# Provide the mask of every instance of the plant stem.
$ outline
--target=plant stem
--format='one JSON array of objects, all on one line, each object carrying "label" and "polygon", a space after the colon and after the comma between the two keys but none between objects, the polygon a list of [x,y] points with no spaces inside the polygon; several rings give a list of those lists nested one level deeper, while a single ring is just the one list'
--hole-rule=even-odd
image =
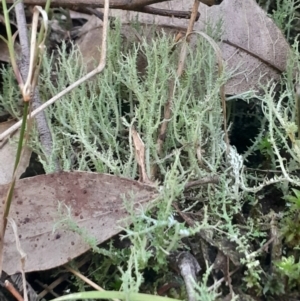
[{"label": "plant stem", "polygon": [[6,0],[2,0],[2,6],[5,23],[6,31],[7,35],[7,39],[8,43],[7,44],[9,52],[11,62],[13,69],[15,75],[19,85],[22,85],[22,80],[20,77],[18,69],[16,62],[14,50],[14,41],[12,35],[10,23],[9,12],[8,8],[7,10]]}]

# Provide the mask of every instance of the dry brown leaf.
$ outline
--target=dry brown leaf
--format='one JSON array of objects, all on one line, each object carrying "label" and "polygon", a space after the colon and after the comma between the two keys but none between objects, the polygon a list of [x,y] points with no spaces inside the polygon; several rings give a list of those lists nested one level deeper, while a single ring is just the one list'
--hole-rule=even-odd
[{"label": "dry brown leaf", "polygon": [[[17,143],[18,142],[14,143],[10,141],[6,140],[0,143],[0,185],[8,183],[12,180],[13,171],[17,150]],[[31,154],[31,150],[27,147],[25,147],[22,155],[16,175],[16,180],[20,177],[22,173],[24,173],[26,169],[29,164]],[[16,121],[8,121],[6,122],[0,123],[0,133],[4,132],[4,131],[12,126]],[[17,131],[13,136],[12,134],[11,139],[15,139],[18,135],[19,131]]]},{"label": "dry brown leaf", "polygon": [[132,126],[131,131],[132,137],[134,145],[135,150],[135,154],[136,160],[139,166],[140,173],[140,177],[139,181],[143,183],[150,184],[152,183],[147,174],[145,164],[145,148],[144,144],[137,131]]},{"label": "dry brown leaf", "polygon": [[[147,204],[158,195],[154,188],[132,180],[110,175],[84,172],[62,172],[57,174],[42,175],[17,181],[10,213],[10,217],[14,219],[17,225],[21,246],[27,256],[25,267],[25,272],[50,269],[64,264],[88,250],[90,246],[84,241],[80,235],[69,230],[67,226],[61,227],[54,231],[54,225],[63,219],[59,214],[59,206],[67,217],[69,207],[71,211],[71,218],[81,229],[85,229],[90,237],[96,238],[98,244],[110,238],[120,231],[119,225],[125,226],[125,222],[117,223],[128,216],[123,204],[123,196],[127,196],[127,200],[134,201],[136,208]],[[10,226],[5,233],[3,270],[10,275],[20,270],[18,253],[16,249],[14,235]],[[8,185],[0,185],[0,195],[3,201],[8,189]],[[0,204],[0,214],[3,215],[3,204]]]},{"label": "dry brown leaf", "polygon": [[260,84],[264,84],[273,79],[278,80],[281,73],[285,70],[288,56],[290,49],[288,44],[281,31],[259,6],[254,0],[241,1],[237,0],[226,0],[218,12],[213,6],[208,14],[208,18],[212,18],[218,14],[219,17],[223,18],[224,22],[223,28],[225,29],[222,38],[223,42],[221,46],[223,57],[231,69],[236,69],[235,73],[239,75],[232,77],[226,87],[227,94],[234,94],[241,93],[250,89],[254,89],[258,90]]},{"label": "dry brown leaf", "polygon": [[87,72],[91,71],[97,66],[100,59],[100,46],[102,43],[102,21],[95,16],[91,16],[89,20],[83,25],[78,34],[80,36],[76,42],[79,48],[83,58],[83,65],[87,68]]}]

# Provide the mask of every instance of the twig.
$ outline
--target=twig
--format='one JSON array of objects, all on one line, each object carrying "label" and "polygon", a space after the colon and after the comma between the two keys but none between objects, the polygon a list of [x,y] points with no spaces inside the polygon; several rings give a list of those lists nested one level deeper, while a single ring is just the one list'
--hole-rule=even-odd
[{"label": "twig", "polygon": [[[48,288],[46,288],[41,292],[38,295],[38,299],[40,300],[46,295],[50,292],[50,293],[55,294],[53,290],[60,284],[64,281],[67,281],[69,277],[69,273],[65,273],[48,285],[45,285]],[[90,259],[89,255],[87,254],[80,262],[76,263],[77,268],[79,268],[88,262]],[[39,283],[36,279],[35,282]],[[43,284],[39,284],[42,285],[43,287],[45,286]]]},{"label": "twig", "polygon": [[[105,5],[105,0],[52,0],[51,2],[51,6],[54,7],[63,7],[72,8],[73,6],[77,7],[84,6],[88,6],[96,8],[103,8]],[[110,3],[110,8],[124,9],[128,9],[128,10],[153,4],[162,2],[171,1],[169,0],[111,0]],[[23,0],[24,4],[33,5],[37,5],[42,6],[45,4],[46,0]],[[7,3],[13,3],[14,0],[7,0]]]},{"label": "twig", "polygon": [[210,183],[214,184],[218,184],[219,182],[219,176],[213,176],[209,177],[205,177],[198,180],[188,182],[185,186],[184,189],[186,190],[196,186],[198,186],[206,184],[210,184]]},{"label": "twig", "polygon": [[89,285],[95,289],[99,291],[104,291],[104,289],[86,277],[78,271],[77,271],[69,266],[67,265],[65,265],[64,268],[68,271],[72,273],[74,275],[81,279]]},{"label": "twig", "polygon": [[38,295],[39,300],[40,300],[49,293],[53,295],[54,297],[58,297],[59,295],[54,292],[53,290],[56,286],[60,284],[64,281],[68,279],[69,275],[67,274],[63,274],[65,275],[62,275],[54,281],[49,285],[44,284],[37,279],[36,278],[35,282],[45,289],[40,293]]},{"label": "twig", "polygon": [[[53,289],[51,289],[48,285],[44,284],[40,281],[37,279],[35,279],[35,282],[43,288],[44,288],[43,292],[45,295],[49,293],[50,294],[54,296],[56,298],[58,298],[60,295],[54,292]],[[61,278],[62,277],[58,278],[61,282]],[[62,281],[66,280],[67,279],[63,279]],[[65,276],[68,276],[64,278],[66,278],[69,276],[67,275]]]},{"label": "twig", "polygon": [[243,169],[248,170],[249,170],[265,173],[281,173],[281,171],[279,170],[263,169],[261,169],[255,168],[246,167]]},{"label": "twig", "polygon": [[[170,1],[171,0],[110,0],[110,8],[126,9],[130,10],[152,4]],[[105,0],[51,0],[51,7],[67,7],[71,8],[73,6],[88,6],[102,8],[105,6]],[[23,0],[24,4],[33,5],[38,5],[43,6],[46,2],[46,0]],[[201,2],[209,6],[216,5],[220,4],[223,1],[213,0],[201,0]],[[13,3],[14,0],[6,0],[7,3]]]},{"label": "twig", "polygon": [[229,288],[230,294],[229,292],[231,299],[234,295],[234,293],[232,285],[232,280],[231,278],[229,269],[230,265],[230,261],[229,256],[226,256],[226,273],[225,277],[227,278],[227,283]]},{"label": "twig", "polygon": [[20,294],[11,283],[7,280],[5,280],[4,285],[7,290],[19,301],[24,301],[24,300]]},{"label": "twig", "polygon": [[[67,265],[63,266],[70,272],[84,281],[92,287],[99,291],[105,291],[105,290],[86,277],[79,272],[75,270]],[[111,299],[115,301],[121,301],[118,299]]]},{"label": "twig", "polygon": [[296,116],[296,122],[298,129],[297,137],[299,140],[300,136],[300,86],[298,85],[296,85],[295,88],[295,97],[296,113],[297,113]]},{"label": "twig", "polygon": [[[173,10],[160,9],[153,7],[149,6],[145,6],[137,9],[131,9],[134,11],[157,15],[164,16],[172,17],[177,18],[190,19],[191,17],[191,12],[189,12]],[[198,11],[197,14],[195,21],[198,21],[200,14]]]},{"label": "twig", "polygon": [[219,287],[222,282],[223,282],[228,278],[226,277],[230,277],[241,268],[239,267],[238,267],[235,269],[227,275],[223,277],[216,282],[211,286],[208,288],[208,292],[209,291],[213,290]]},{"label": "twig", "polygon": [[[12,284],[17,291],[19,292],[23,292],[23,277],[21,273],[17,273],[10,276],[3,271],[2,270],[2,275],[0,278],[0,282],[4,283],[5,281],[6,280],[7,280],[12,283]],[[27,281],[26,282],[25,284],[27,289],[28,298],[30,301],[39,300],[38,297],[38,296],[35,291]],[[1,296],[1,292],[0,294],[0,300],[2,300]],[[0,290],[1,291],[1,287]]]},{"label": "twig", "polygon": [[[161,9],[149,6],[146,6],[138,8],[134,9],[130,9],[133,11],[141,12],[149,14],[178,18],[189,19],[191,16],[191,12],[187,11],[183,11],[171,10]],[[91,14],[95,15],[102,20],[103,20],[103,13],[95,8],[87,7],[78,8],[80,7],[73,7],[72,10],[89,14]],[[200,13],[198,13],[197,16],[196,20],[197,22],[200,16]],[[112,17],[110,17],[110,21],[111,20],[115,19]]]},{"label": "twig", "polygon": [[265,244],[258,249],[254,251],[254,252],[249,255],[253,258],[259,254],[260,252],[265,251],[270,244],[275,240],[275,237],[271,237]]}]

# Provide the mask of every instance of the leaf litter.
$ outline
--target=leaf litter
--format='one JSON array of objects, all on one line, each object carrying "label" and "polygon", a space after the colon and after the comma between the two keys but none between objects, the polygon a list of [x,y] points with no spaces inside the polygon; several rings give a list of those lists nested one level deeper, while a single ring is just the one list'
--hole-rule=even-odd
[{"label": "leaf litter", "polygon": [[[149,186],[136,181],[111,175],[86,172],[61,172],[56,174],[42,175],[17,181],[11,211],[10,216],[17,224],[20,243],[26,255],[25,272],[37,271],[50,269],[66,263],[90,249],[90,245],[85,242],[81,236],[68,227],[70,220],[82,229],[86,229],[86,234],[96,239],[97,244],[101,243],[115,235],[122,230],[120,226],[128,225],[130,221],[124,221],[129,215],[124,206],[124,200],[134,202],[134,209],[140,209],[156,198],[158,194],[155,188]],[[20,261],[12,228],[8,227],[5,236],[3,270],[10,275],[20,271]],[[8,185],[0,185],[0,194],[3,201],[7,191]],[[3,202],[0,207],[0,214],[3,215]]]}]

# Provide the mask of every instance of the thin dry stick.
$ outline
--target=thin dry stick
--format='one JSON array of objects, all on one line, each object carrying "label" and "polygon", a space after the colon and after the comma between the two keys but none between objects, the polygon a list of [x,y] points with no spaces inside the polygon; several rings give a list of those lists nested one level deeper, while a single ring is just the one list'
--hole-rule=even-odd
[{"label": "thin dry stick", "polygon": [[196,186],[198,186],[208,184],[218,184],[219,182],[219,176],[208,176],[197,180],[188,182],[184,187],[185,190],[192,188]]},{"label": "thin dry stick", "polygon": [[[163,155],[162,154],[163,146],[165,140],[168,124],[172,114],[172,110],[171,110],[175,88],[175,81],[174,79],[170,82],[169,91],[169,96],[164,108],[164,119],[161,125],[159,132],[157,143],[157,151],[159,156]],[[186,56],[187,48],[188,38],[193,29],[195,21],[197,17],[199,5],[199,1],[195,0],[192,10],[191,16],[187,30],[186,39],[183,43],[180,54],[179,59],[177,70],[177,76],[180,77],[183,73]],[[153,172],[152,178],[154,178],[157,171],[157,165]]]},{"label": "thin dry stick", "polygon": [[[134,8],[144,7],[144,6],[162,2],[171,1],[169,0],[112,0],[110,6],[112,8],[126,9],[130,10]],[[51,0],[51,6],[53,7],[57,6],[62,7],[70,7],[74,6],[79,7],[86,7],[86,6],[102,8],[104,0]],[[47,0],[23,0],[24,4],[33,5],[38,5],[43,6]],[[223,1],[211,0],[201,0],[199,1],[209,6],[217,5]],[[7,3],[13,3],[14,0],[6,0]]]},{"label": "thin dry stick", "polygon": [[[101,54],[100,61],[98,67],[77,81],[72,84],[68,87],[49,100],[33,111],[31,112],[30,117],[35,117],[39,113],[59,99],[78,86],[91,78],[99,73],[104,69],[106,62],[106,44],[107,40],[108,20],[109,4],[109,0],[105,0],[104,15],[103,26],[103,30],[101,50]],[[0,141],[1,141],[20,127],[22,121],[19,121],[0,135]],[[26,117],[29,118],[29,115]]]},{"label": "thin dry stick", "polygon": [[232,278],[231,278],[229,269],[230,265],[230,260],[228,256],[226,256],[226,273],[225,277],[227,278],[227,283],[229,287],[231,299],[234,295],[234,293],[232,285]]},{"label": "thin dry stick", "polygon": [[68,274],[64,274],[58,278],[49,285],[44,285],[40,284],[36,279],[35,282],[44,287],[44,290],[38,294],[38,300],[40,300],[49,293],[53,295],[54,295],[54,293],[53,289],[63,282],[67,280],[69,276]]},{"label": "thin dry stick", "polygon": [[[225,276],[223,277],[216,282],[211,286],[208,289],[208,291],[216,290],[221,284],[222,282],[226,281],[227,277],[228,276]],[[227,275],[230,277],[231,276],[241,268],[239,267],[236,268],[231,272]]]},{"label": "thin dry stick", "polygon": [[[48,294],[49,290],[53,291],[56,287],[64,281],[68,280],[69,276],[69,273],[65,273],[51,283],[52,284],[47,285],[47,289],[45,289],[41,292],[38,295],[38,299],[41,300],[44,296]],[[76,265],[78,269],[90,260],[90,257],[88,255],[84,257],[80,262],[76,262]]]},{"label": "thin dry stick", "polygon": [[24,300],[20,294],[11,283],[7,280],[5,280],[4,285],[7,290],[19,301],[24,301]]},{"label": "thin dry stick", "polygon": [[[151,14],[159,16],[168,16],[168,17],[189,19],[191,16],[191,12],[189,11],[184,11],[170,10],[157,8],[149,6],[144,6],[146,7],[140,7],[135,9],[131,9],[131,11],[143,12],[144,13]],[[103,20],[103,13],[98,10],[99,9],[88,7],[73,7],[72,9],[73,11],[77,11],[81,13],[92,14],[99,18],[99,19]],[[197,21],[199,19],[200,15],[200,13],[198,13],[197,17]],[[115,19],[114,17],[110,17],[111,21]]]},{"label": "thin dry stick", "polygon": [[[79,272],[75,270],[67,265],[63,266],[70,272],[84,281],[92,287],[99,291],[105,291],[105,290],[86,277]],[[111,299],[115,301],[121,301],[118,299]]]},{"label": "thin dry stick", "polygon": [[[35,279],[35,283],[36,283],[42,287],[43,288],[44,288],[43,292],[46,296],[48,293],[52,295],[56,298],[58,298],[60,295],[54,292],[53,289],[51,289],[48,285],[44,284],[40,281],[37,279]],[[60,279],[63,277],[58,278]]]}]

